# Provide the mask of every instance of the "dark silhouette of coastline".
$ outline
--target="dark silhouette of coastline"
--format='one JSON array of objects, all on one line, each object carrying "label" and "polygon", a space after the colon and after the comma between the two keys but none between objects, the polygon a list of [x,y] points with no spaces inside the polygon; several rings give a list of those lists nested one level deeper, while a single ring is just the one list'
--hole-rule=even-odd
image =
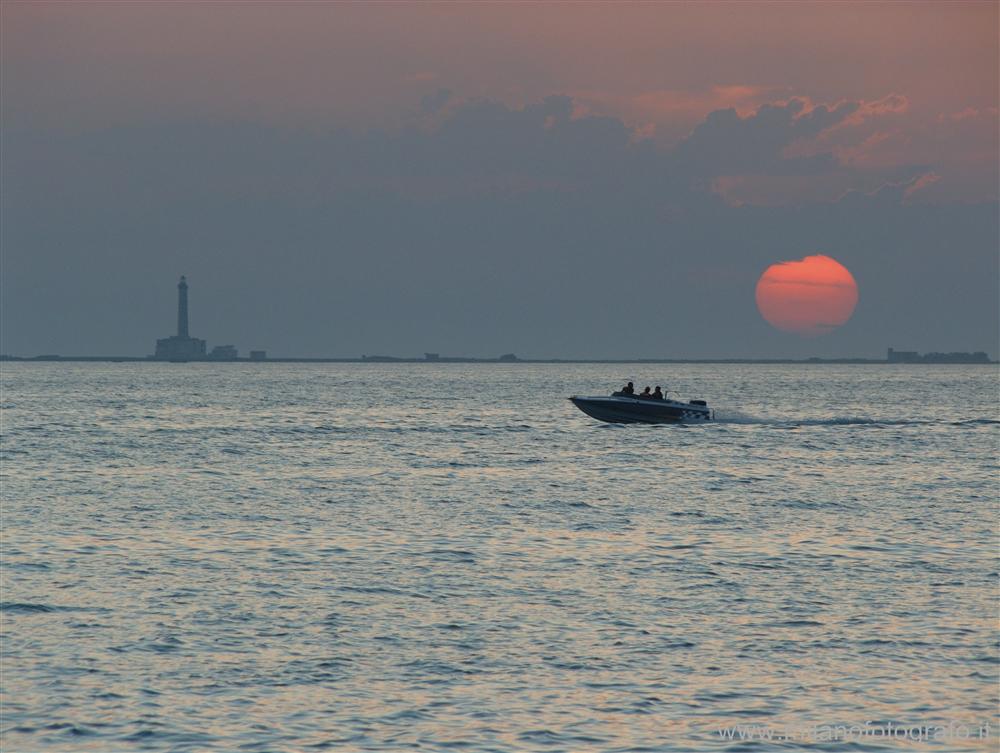
[{"label": "dark silhouette of coastline", "polygon": [[188,286],[185,276],[181,276],[178,286],[177,313],[177,334],[157,340],[155,354],[145,357],[123,356],[65,356],[50,354],[27,357],[0,354],[0,361],[126,362],[242,362],[307,363],[445,363],[606,364],[882,364],[891,363],[915,364],[994,364],[985,352],[966,353],[962,352],[920,354],[914,351],[897,351],[889,347],[885,359],[855,358],[756,359],[740,358],[632,358],[628,359],[548,358],[523,359],[512,353],[506,353],[495,358],[447,357],[435,352],[425,352],[423,358],[385,355],[363,355],[359,358],[332,358],[268,357],[265,350],[251,350],[248,357],[239,357],[237,348],[232,345],[215,346],[211,351],[207,351],[206,341],[189,335]]},{"label": "dark silhouette of coastline", "polygon": [[962,363],[990,363],[988,355],[984,352],[980,351],[972,353],[964,352],[950,352],[946,353],[932,352],[924,354],[914,351],[896,351],[892,348],[888,348],[886,361],[890,363],[912,363],[935,364]]},{"label": "dark silhouette of coastline", "polygon": [[[862,358],[823,358],[813,357],[801,359],[785,358],[635,358],[609,359],[577,358],[511,358],[509,354],[495,358],[457,357],[438,356],[434,358],[420,357],[401,357],[385,355],[364,355],[358,358],[314,357],[237,357],[221,359],[208,357],[193,359],[170,359],[169,362],[246,363],[292,363],[449,364],[662,364],[872,364],[920,364],[931,365],[946,364],[987,365],[999,363],[988,358],[985,353],[951,353],[947,354],[930,354],[922,360],[897,361],[886,359]],[[100,355],[86,356],[65,356],[50,354],[27,357],[1,354],[0,361],[55,362],[94,362],[163,363],[164,359],[150,357]]]}]

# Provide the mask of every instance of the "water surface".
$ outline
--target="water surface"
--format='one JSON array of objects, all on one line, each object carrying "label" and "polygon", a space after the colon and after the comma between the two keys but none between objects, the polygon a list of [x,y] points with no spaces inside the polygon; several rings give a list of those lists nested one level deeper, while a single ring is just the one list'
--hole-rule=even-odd
[{"label": "water surface", "polygon": [[[3,747],[5,751],[397,750],[564,751],[794,750],[800,742],[721,740],[719,729],[760,724],[783,732],[813,725],[993,725],[990,740],[909,743],[878,738],[820,743],[817,750],[996,750],[997,741],[997,373],[995,367],[913,366],[262,364],[3,364]],[[607,392],[627,378],[710,400],[721,421],[692,427],[610,426],[583,416],[564,397]]]}]

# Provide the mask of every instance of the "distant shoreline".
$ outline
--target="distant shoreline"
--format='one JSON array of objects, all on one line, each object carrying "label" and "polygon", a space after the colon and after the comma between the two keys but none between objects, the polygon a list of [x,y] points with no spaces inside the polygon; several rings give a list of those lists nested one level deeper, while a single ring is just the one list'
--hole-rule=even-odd
[{"label": "distant shoreline", "polygon": [[269,357],[265,359],[242,358],[181,360],[173,361],[146,357],[124,356],[69,356],[47,355],[28,357],[0,355],[0,362],[50,363],[57,362],[77,363],[84,362],[117,363],[208,363],[212,364],[281,363],[400,364],[598,364],[681,364],[814,365],[859,364],[866,365],[996,365],[999,361],[989,360],[946,360],[890,361],[886,359],[856,358],[755,359],[733,358],[701,359],[691,358],[669,359],[645,358],[621,359],[563,359],[555,358],[541,359],[519,358],[514,359],[455,357],[442,357],[434,359],[375,356],[356,358],[323,358]]}]

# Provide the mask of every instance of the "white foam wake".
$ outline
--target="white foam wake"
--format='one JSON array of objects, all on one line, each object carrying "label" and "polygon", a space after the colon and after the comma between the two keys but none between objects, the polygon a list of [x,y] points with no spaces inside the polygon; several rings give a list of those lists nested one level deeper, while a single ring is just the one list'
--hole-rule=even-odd
[{"label": "white foam wake", "polygon": [[753,416],[737,410],[725,409],[716,409],[714,422],[724,424],[749,425],[768,425],[784,427],[795,426],[820,426],[887,425],[912,425],[928,423],[927,421],[890,419],[879,419],[863,416],[837,416],[824,418],[766,417]]}]

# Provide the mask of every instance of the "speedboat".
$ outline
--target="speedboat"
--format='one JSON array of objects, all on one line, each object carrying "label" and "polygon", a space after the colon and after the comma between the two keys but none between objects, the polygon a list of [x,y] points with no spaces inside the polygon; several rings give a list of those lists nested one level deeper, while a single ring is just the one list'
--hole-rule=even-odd
[{"label": "speedboat", "polygon": [[568,399],[584,413],[596,419],[611,423],[643,423],[658,424],[681,423],[698,423],[712,420],[713,416],[711,411],[704,400],[691,400],[686,403],[671,399],[646,398],[618,392],[608,396],[585,397],[581,396],[573,396]]}]

